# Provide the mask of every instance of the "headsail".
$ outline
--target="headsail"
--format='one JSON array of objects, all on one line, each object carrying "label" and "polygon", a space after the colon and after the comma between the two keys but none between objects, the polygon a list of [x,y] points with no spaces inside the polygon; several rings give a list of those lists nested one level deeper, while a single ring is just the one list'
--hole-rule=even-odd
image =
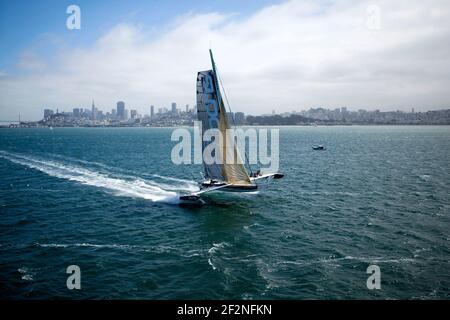
[{"label": "headsail", "polygon": [[[211,51],[210,51],[213,68],[213,70],[202,71],[197,74],[197,108],[198,120],[202,122],[202,138],[205,131],[209,129],[217,129],[221,132],[222,139],[219,143],[219,148],[221,163],[206,164],[203,158],[205,178],[222,181],[228,184],[241,185],[252,185],[251,181],[245,168],[239,151],[235,143],[226,143],[234,141],[234,137],[226,137],[232,133],[229,131],[230,127],[218,83],[215,66]],[[202,140],[202,153],[211,142]],[[232,163],[228,163],[227,158],[234,157]]]}]

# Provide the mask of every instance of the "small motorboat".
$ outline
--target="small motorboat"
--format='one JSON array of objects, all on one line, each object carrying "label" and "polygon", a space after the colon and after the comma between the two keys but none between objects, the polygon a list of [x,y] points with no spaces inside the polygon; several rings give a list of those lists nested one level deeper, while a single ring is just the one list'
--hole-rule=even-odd
[{"label": "small motorboat", "polygon": [[313,146],[312,149],[315,150],[326,150],[326,148],[322,145],[315,145],[317,146]]}]

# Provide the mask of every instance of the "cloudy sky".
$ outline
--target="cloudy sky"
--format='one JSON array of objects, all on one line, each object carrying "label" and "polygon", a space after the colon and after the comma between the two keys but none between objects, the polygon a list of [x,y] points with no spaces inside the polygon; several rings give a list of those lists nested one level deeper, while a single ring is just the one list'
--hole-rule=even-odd
[{"label": "cloudy sky", "polygon": [[[212,48],[232,109],[253,114],[299,110],[311,107],[340,107],[391,110],[426,110],[450,107],[450,2],[446,0],[384,0],[362,1],[345,0],[251,1],[181,1],[0,1],[0,120],[17,119],[19,112],[25,120],[40,120],[44,107],[69,111],[76,107],[89,107],[93,98],[100,110],[109,111],[119,99],[125,101],[127,109],[137,109],[142,113],[148,113],[149,106],[168,107],[175,101],[181,106],[195,104],[195,81],[197,71],[211,68],[207,49]],[[81,30],[70,30],[66,28],[67,6],[77,4],[81,10]]]}]

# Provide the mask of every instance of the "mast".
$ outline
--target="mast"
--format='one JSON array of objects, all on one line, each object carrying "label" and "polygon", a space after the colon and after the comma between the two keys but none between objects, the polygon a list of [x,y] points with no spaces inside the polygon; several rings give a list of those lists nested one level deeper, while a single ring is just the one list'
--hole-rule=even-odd
[{"label": "mast", "polygon": [[216,67],[215,62],[213,56],[212,50],[210,48],[209,50],[210,55],[213,71],[214,77],[214,81],[217,88],[216,89],[217,94],[219,102],[219,105],[222,101],[223,102],[220,90],[220,88],[217,75]]}]

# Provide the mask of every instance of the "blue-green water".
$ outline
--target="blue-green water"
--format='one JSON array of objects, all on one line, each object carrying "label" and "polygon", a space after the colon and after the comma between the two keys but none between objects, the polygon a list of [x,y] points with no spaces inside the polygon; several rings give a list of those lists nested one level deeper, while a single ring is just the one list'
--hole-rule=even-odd
[{"label": "blue-green water", "polygon": [[[2,298],[128,298],[170,299],[174,298],[299,299],[415,298],[419,299],[450,298],[450,198],[450,127],[296,127],[280,129],[280,170],[286,174],[284,179],[275,181],[258,194],[248,195],[218,193],[205,196],[206,205],[187,209],[176,204],[177,193],[196,190],[196,181],[201,178],[200,165],[176,166],[170,161],[171,141],[169,128],[98,128],[10,129],[0,130],[0,293]],[[73,263],[81,268],[81,290],[68,290],[66,268]],[[368,290],[366,268],[372,264],[379,265],[381,272],[381,290]],[[326,144],[327,151],[312,151],[313,144]]]}]

